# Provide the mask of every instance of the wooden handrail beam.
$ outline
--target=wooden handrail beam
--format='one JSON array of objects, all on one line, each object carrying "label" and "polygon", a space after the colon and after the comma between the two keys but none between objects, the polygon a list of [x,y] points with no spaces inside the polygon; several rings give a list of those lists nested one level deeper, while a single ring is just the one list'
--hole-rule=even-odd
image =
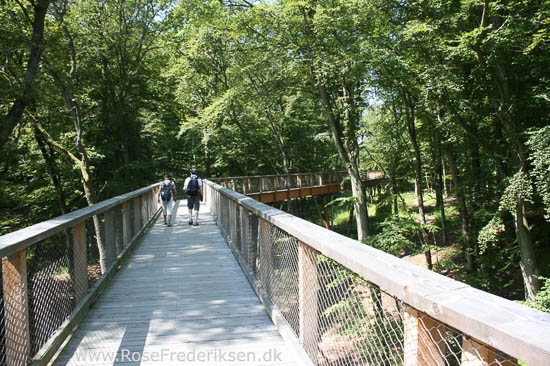
[{"label": "wooden handrail beam", "polygon": [[120,204],[138,197],[144,193],[151,190],[160,185],[160,183],[156,183],[144,188],[133,191],[98,203],[49,220],[45,221],[0,237],[0,256],[4,257],[26,248],[57,233],[74,226],[90,217],[103,213],[112,208]]}]

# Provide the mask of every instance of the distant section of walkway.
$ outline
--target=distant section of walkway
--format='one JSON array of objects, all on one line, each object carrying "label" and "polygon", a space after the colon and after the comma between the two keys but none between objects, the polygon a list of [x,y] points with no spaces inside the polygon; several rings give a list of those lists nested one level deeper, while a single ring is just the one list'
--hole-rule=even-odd
[{"label": "distant section of walkway", "polygon": [[274,327],[234,258],[206,207],[201,207],[198,227],[189,226],[187,222],[187,209],[185,201],[181,201],[174,227],[163,226],[162,215],[141,241],[126,263],[81,324],[57,360],[54,365],[283,365],[294,365],[293,356]]}]

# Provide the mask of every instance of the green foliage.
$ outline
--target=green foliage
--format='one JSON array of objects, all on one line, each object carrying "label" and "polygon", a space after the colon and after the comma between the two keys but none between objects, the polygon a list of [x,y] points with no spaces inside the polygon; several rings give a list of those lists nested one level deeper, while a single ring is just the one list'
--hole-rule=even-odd
[{"label": "green foliage", "polygon": [[502,233],[504,232],[505,228],[504,224],[500,216],[495,216],[481,229],[478,236],[479,250],[479,254],[482,255],[486,252],[489,247],[496,247],[502,238]]},{"label": "green foliage", "polygon": [[[369,207],[371,237],[368,244],[397,255],[415,250],[421,230],[441,237],[442,216],[435,203],[440,174],[447,184],[445,204],[449,245],[472,238],[469,254],[474,251],[477,271],[465,278],[497,293],[500,286],[515,297],[521,281],[518,250],[512,215],[523,201],[532,245],[540,252],[548,251],[550,226],[550,130],[547,119],[550,114],[548,3],[543,1],[432,1],[398,2],[391,0],[307,1],[297,0],[248,2],[208,0],[157,1],[117,0],[85,1],[52,1],[46,22],[43,58],[33,94],[17,129],[0,152],[0,233],[9,232],[86,205],[79,168],[82,164],[48,141],[42,149],[34,126],[38,121],[56,143],[82,160],[76,143],[82,140],[91,159],[92,193],[100,200],[154,182],[165,172],[174,175],[180,185],[190,165],[198,167],[202,177],[317,171],[343,169],[351,160],[360,161],[361,168],[384,170],[388,178],[381,198]],[[28,2],[0,1],[0,57],[0,116],[5,116],[23,84],[32,28],[24,13],[33,14]],[[420,159],[427,225],[421,226],[411,218],[418,210],[413,188],[416,159]],[[347,233],[350,197],[333,201],[339,231]],[[67,102],[76,102],[82,122],[80,140],[74,125],[74,107],[67,108]],[[419,158],[415,154],[409,132],[411,120],[416,129]],[[331,130],[326,122],[329,113],[336,122]],[[70,78],[70,91],[59,87]],[[340,142],[344,153],[337,151],[334,142]]]},{"label": "green foliage", "polygon": [[546,214],[545,216],[547,220],[550,220],[550,126],[547,126],[540,129],[534,130],[530,132],[530,136],[527,142],[531,152],[530,159],[534,166],[532,176],[538,193],[542,198]]},{"label": "green foliage", "polygon": [[543,284],[540,290],[537,294],[536,299],[536,307],[540,310],[550,313],[550,278],[542,278]]},{"label": "green foliage", "polygon": [[533,192],[531,182],[527,174],[523,172],[519,172],[509,179],[508,185],[504,191],[503,195],[500,202],[500,209],[509,212],[513,214],[517,206],[517,202],[520,200],[527,202],[533,202]]},{"label": "green foliage", "polygon": [[414,250],[417,246],[415,242],[411,240],[419,235],[422,229],[422,225],[418,223],[414,220],[409,218],[395,217],[390,217],[380,224],[379,228],[381,229],[380,233],[368,237],[365,241],[366,244],[392,254],[401,256]]}]

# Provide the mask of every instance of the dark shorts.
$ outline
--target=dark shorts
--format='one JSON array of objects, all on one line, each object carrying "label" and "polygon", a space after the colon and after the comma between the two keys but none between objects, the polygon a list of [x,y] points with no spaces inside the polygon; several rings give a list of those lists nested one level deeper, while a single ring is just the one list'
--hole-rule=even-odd
[{"label": "dark shorts", "polygon": [[200,207],[200,195],[196,194],[198,195],[192,196],[188,195],[187,198],[187,205],[190,210],[194,208],[194,209],[198,211]]}]

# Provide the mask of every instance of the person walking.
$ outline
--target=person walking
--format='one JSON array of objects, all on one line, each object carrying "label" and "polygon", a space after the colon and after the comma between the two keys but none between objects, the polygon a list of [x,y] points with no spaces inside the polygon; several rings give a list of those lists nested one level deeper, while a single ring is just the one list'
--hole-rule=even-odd
[{"label": "person walking", "polygon": [[[198,226],[198,219],[200,204],[201,199],[202,201],[202,181],[197,175],[197,168],[190,168],[190,176],[185,179],[184,185],[184,189],[187,194],[187,201],[189,213],[189,225]],[[195,211],[195,216],[193,221],[193,208]]]},{"label": "person walking", "polygon": [[164,225],[171,226],[172,211],[176,196],[176,186],[174,181],[170,179],[169,175],[166,174],[163,181],[161,181],[161,187],[158,198],[159,202],[162,200],[163,213],[164,221]]}]

